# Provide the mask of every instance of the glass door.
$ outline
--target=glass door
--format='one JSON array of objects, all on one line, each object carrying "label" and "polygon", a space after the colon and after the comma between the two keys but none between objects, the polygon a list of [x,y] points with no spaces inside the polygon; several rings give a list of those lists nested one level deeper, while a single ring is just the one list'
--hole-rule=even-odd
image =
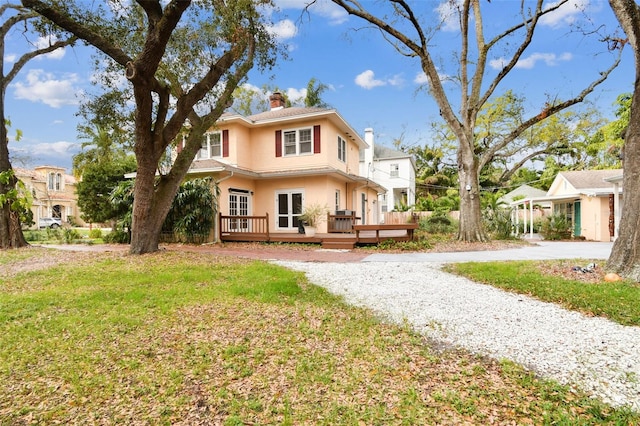
[{"label": "glass door", "polygon": [[302,212],[303,196],[303,192],[299,190],[294,190],[290,191],[281,191],[276,193],[276,224],[278,229],[297,230],[299,223],[299,217]]}]

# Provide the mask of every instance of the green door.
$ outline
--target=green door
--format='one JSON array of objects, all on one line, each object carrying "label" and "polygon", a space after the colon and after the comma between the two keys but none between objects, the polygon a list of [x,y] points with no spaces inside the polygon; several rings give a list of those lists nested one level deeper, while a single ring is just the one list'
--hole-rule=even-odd
[{"label": "green door", "polygon": [[574,204],[574,213],[573,217],[574,223],[574,228],[573,233],[575,237],[579,237],[581,234],[581,206],[580,201],[576,201]]}]

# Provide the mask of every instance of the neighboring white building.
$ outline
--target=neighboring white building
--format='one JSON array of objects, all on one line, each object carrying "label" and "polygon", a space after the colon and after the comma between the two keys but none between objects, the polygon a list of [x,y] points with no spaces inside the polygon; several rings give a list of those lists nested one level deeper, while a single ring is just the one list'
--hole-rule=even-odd
[{"label": "neighboring white building", "polygon": [[360,176],[367,178],[387,189],[387,192],[378,194],[379,217],[384,221],[384,213],[395,210],[400,205],[411,206],[415,205],[416,183],[416,168],[415,161],[412,155],[385,147],[375,145],[373,128],[366,128],[364,139],[369,147],[361,150],[360,159]]}]

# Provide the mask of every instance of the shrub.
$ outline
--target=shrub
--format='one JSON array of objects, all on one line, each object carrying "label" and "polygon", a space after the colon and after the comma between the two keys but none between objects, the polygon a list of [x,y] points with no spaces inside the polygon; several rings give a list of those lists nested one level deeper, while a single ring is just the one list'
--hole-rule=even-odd
[{"label": "shrub", "polygon": [[440,233],[443,234],[456,232],[457,228],[457,221],[445,214],[438,213],[434,213],[434,214],[425,219],[420,221],[420,229],[426,232],[434,234]]},{"label": "shrub", "polygon": [[122,244],[126,244],[130,243],[130,234],[122,230],[118,229],[119,230],[114,230],[107,234],[103,237],[103,241],[106,243]]},{"label": "shrub", "polygon": [[491,209],[485,210],[485,213],[483,217],[485,227],[493,239],[505,240],[514,238],[513,233],[513,224],[511,216],[511,209],[498,208],[496,209]]},{"label": "shrub", "polygon": [[91,229],[88,234],[89,238],[94,239],[98,239],[103,237],[103,234],[101,229],[95,228],[97,229]]},{"label": "shrub", "polygon": [[62,238],[66,244],[70,244],[76,241],[77,240],[81,239],[81,237],[80,233],[76,230],[72,228],[67,228],[63,230]]},{"label": "shrub", "polygon": [[543,221],[540,233],[545,240],[556,240],[569,239],[571,236],[571,224],[564,215],[558,214],[554,214],[549,216]]}]

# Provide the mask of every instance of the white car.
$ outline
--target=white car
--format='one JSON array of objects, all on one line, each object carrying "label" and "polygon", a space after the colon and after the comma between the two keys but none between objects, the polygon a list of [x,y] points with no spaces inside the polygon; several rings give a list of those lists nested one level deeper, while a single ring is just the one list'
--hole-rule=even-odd
[{"label": "white car", "polygon": [[39,221],[39,228],[50,228],[54,229],[62,226],[62,222],[60,218],[40,218]]}]

